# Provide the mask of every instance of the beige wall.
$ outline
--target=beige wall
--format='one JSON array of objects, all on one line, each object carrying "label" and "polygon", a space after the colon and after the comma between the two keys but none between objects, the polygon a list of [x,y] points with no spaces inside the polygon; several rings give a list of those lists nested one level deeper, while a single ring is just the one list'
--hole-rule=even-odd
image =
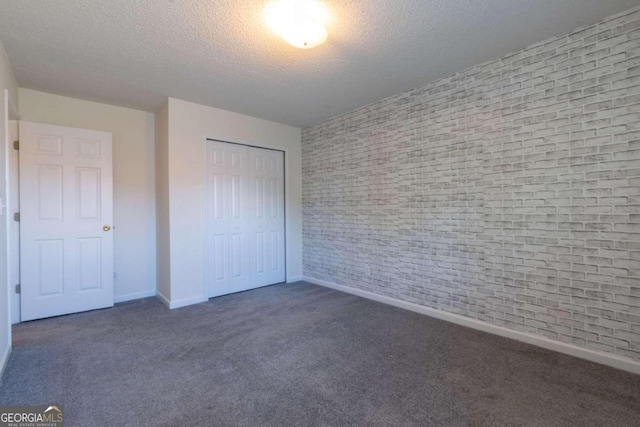
[{"label": "beige wall", "polygon": [[114,251],[114,265],[117,278],[114,284],[115,302],[154,295],[156,287],[155,175],[155,135],[154,114],[142,111],[70,98],[21,88],[19,92],[21,120],[105,131],[113,133],[114,177],[114,224],[115,228]]},{"label": "beige wall", "polygon": [[8,280],[8,230],[9,218],[5,207],[7,199],[7,161],[9,146],[8,124],[10,109],[17,109],[18,105],[17,86],[9,61],[3,46],[0,41],[0,200],[0,323],[0,375],[4,369],[11,350],[11,335],[10,302],[10,292]]},{"label": "beige wall", "polygon": [[302,214],[301,191],[301,130],[290,126],[170,98],[168,105],[168,185],[170,222],[170,295],[164,295],[165,303],[174,308],[207,300],[207,293],[203,281],[204,260],[202,239],[203,231],[203,151],[205,138],[209,138],[283,150],[285,151],[287,281],[299,280],[302,273]]}]

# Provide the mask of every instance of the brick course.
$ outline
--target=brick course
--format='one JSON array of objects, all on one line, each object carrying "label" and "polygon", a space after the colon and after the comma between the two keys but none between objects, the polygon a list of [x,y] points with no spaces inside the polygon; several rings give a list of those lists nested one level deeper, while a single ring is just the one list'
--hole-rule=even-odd
[{"label": "brick course", "polygon": [[640,7],[553,39],[323,122],[303,131],[303,259],[305,275],[484,321],[496,325],[640,361]]}]

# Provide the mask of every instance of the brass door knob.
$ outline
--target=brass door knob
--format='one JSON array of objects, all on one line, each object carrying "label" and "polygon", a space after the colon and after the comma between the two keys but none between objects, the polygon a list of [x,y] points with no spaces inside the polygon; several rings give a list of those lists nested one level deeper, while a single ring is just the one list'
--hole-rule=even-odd
[{"label": "brass door knob", "polygon": [[110,226],[106,225],[105,226],[104,224],[103,229],[105,232],[110,230],[111,228]]}]

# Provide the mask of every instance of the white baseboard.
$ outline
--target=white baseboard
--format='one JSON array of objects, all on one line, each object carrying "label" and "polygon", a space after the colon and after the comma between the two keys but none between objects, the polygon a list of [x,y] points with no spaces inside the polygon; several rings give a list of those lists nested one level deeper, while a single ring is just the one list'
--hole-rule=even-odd
[{"label": "white baseboard", "polygon": [[170,302],[170,309],[175,309],[185,307],[191,305],[200,303],[208,301],[208,298],[200,296],[198,297],[197,297],[185,299],[173,301]]},{"label": "white baseboard", "polygon": [[153,290],[138,292],[126,294],[124,295],[114,296],[114,303],[119,303],[144,298],[156,296],[156,291],[154,288]]},{"label": "white baseboard", "polygon": [[11,345],[8,345],[4,353],[0,358],[0,383],[2,383],[2,379],[9,360],[9,359],[12,349]]},{"label": "white baseboard", "polygon": [[161,301],[167,308],[171,308],[170,305],[170,300],[166,297],[159,291],[156,291],[156,297],[161,300]]},{"label": "white baseboard", "polygon": [[287,283],[292,283],[305,280],[304,276],[300,275],[301,276],[296,276],[288,277],[287,279]]},{"label": "white baseboard", "polygon": [[180,300],[172,301],[170,300],[159,291],[155,295],[170,309],[175,309],[180,308],[199,303],[205,302],[209,299],[201,296],[199,297],[189,298]]},{"label": "white baseboard", "polygon": [[373,293],[305,276],[303,280],[315,284],[394,306],[467,327],[523,342],[576,357],[605,365],[637,374],[640,374],[640,363],[630,359],[611,354],[596,351],[556,341],[543,337],[509,329],[459,315],[446,312],[385,296],[378,295]]}]

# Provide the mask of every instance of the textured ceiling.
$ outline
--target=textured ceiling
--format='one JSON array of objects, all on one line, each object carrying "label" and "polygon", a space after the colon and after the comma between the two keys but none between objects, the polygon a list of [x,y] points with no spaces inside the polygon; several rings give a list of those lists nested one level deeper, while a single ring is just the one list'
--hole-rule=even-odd
[{"label": "textured ceiling", "polygon": [[153,111],[169,96],[297,126],[304,127],[383,98],[412,88],[582,26],[639,4],[639,0],[324,0],[332,12],[328,43],[314,49],[300,50],[289,46],[265,28],[260,16],[266,0],[0,0],[0,33],[20,86],[80,98]]}]

